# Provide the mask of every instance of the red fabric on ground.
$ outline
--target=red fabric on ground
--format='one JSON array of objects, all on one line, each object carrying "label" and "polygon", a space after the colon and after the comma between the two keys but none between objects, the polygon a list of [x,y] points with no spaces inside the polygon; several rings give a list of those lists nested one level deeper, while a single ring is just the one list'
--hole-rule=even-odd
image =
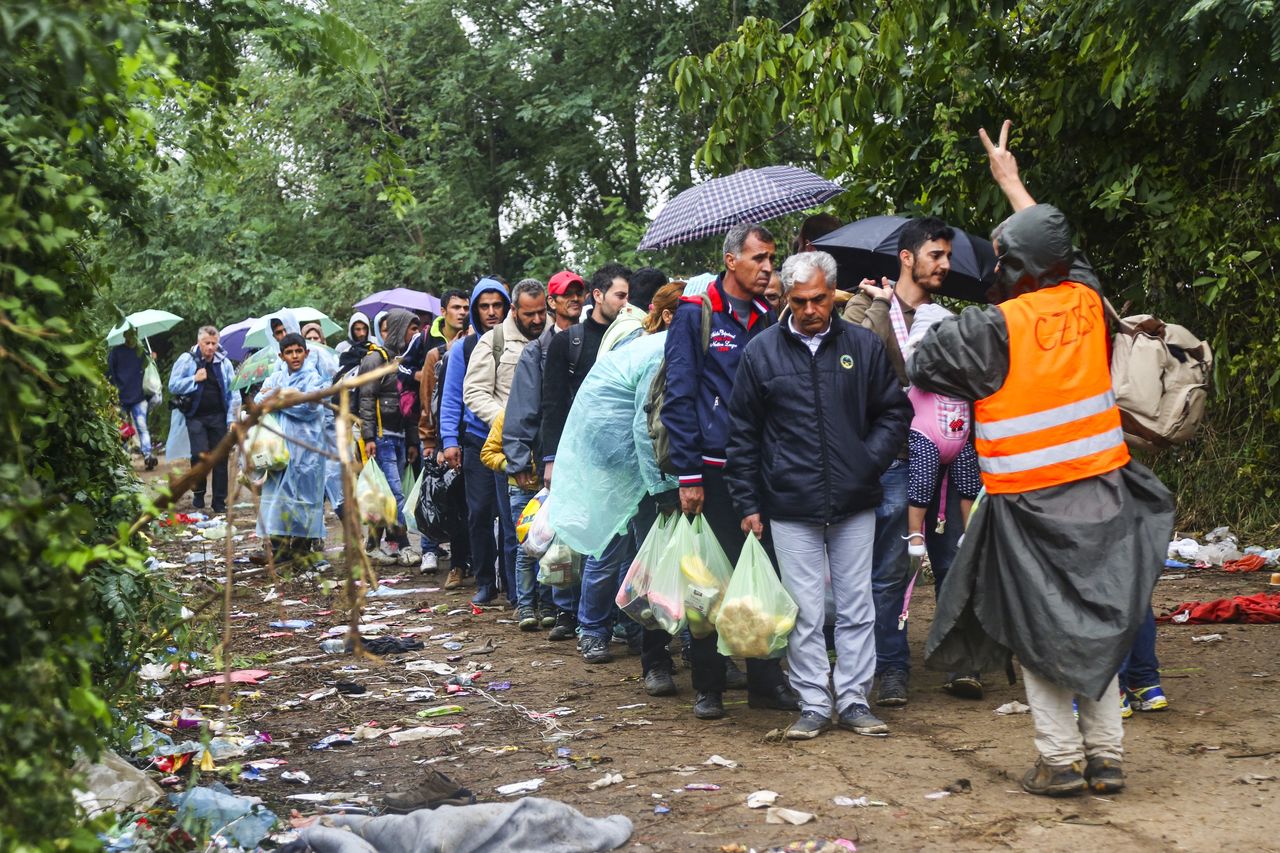
[{"label": "red fabric on ground", "polygon": [[1261,593],[1251,596],[1239,596],[1207,602],[1187,602],[1179,605],[1170,613],[1158,618],[1159,622],[1182,624],[1201,624],[1231,622],[1254,624],[1280,623],[1280,594]]},{"label": "red fabric on ground", "polygon": [[1251,554],[1235,560],[1227,561],[1223,567],[1226,572],[1233,573],[1239,573],[1254,572],[1263,568],[1266,564],[1265,558],[1256,554]]}]

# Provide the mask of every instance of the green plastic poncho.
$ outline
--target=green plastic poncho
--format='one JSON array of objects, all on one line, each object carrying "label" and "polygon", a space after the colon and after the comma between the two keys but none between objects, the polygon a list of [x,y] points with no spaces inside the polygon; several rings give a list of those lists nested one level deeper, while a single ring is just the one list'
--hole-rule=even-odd
[{"label": "green plastic poncho", "polygon": [[658,471],[644,406],[652,382],[663,359],[666,332],[641,337],[612,352],[601,355],[583,381],[568,415],[556,458],[549,511],[551,526],[562,541],[579,554],[601,555],[613,537],[624,531],[645,494],[656,494],[676,488],[678,481]]}]

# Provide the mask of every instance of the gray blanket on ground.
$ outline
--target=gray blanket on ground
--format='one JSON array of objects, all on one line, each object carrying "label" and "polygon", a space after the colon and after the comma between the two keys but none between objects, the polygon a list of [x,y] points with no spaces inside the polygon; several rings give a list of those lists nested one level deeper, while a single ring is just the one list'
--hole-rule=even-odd
[{"label": "gray blanket on ground", "polygon": [[477,853],[488,850],[510,853],[598,853],[622,846],[632,834],[632,821],[618,814],[603,818],[589,818],[562,802],[540,798],[523,798],[513,803],[483,803],[464,806],[442,806],[433,810],[419,810],[409,814],[374,817],[338,815],[328,816],[319,824],[302,830],[299,837],[318,853]]}]

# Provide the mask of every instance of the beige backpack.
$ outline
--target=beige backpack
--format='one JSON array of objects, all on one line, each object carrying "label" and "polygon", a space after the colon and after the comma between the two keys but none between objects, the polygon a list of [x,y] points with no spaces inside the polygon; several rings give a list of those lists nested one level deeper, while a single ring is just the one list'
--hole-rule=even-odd
[{"label": "beige backpack", "polygon": [[1122,427],[1129,446],[1144,450],[1161,450],[1183,443],[1192,438],[1204,415],[1213,361],[1211,346],[1183,326],[1166,323],[1151,315],[1141,314],[1121,318],[1108,302],[1107,310],[1116,321],[1119,329],[1114,336],[1111,368],[1114,392],[1121,412]]}]

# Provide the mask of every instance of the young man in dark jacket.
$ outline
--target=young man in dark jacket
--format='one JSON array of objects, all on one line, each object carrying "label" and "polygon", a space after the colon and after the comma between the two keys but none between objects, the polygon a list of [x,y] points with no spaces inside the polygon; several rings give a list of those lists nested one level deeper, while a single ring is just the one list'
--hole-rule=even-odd
[{"label": "young man in dark jacket", "polygon": [[[405,434],[415,423],[403,417],[400,402],[400,378],[394,369],[377,381],[362,388],[358,398],[362,432],[368,458],[378,464],[387,479],[397,503],[397,523],[394,530],[387,530],[387,544],[380,547],[376,540],[380,531],[373,532],[370,541],[372,560],[382,564],[417,565],[421,557],[409,545],[404,516],[404,497],[401,485],[401,474],[405,465]],[[368,373],[395,359],[419,331],[419,321],[413,313],[403,309],[392,309],[385,318],[387,333],[384,340],[398,351],[392,352],[373,344],[360,364],[360,373]]]},{"label": "young man in dark jacket", "polygon": [[[799,608],[787,651],[791,683],[801,697],[801,715],[785,734],[792,739],[811,739],[830,727],[834,709],[840,726],[862,734],[884,734],[888,729],[868,710],[868,697],[876,666],[871,560],[881,474],[892,462],[906,436],[913,411],[875,334],[833,316],[837,272],[834,259],[823,251],[792,255],[781,269],[790,312],[787,322],[764,331],[745,348],[729,404],[731,427],[725,476],[745,533],[762,536],[768,519],[783,584]],[[834,700],[823,633],[825,617],[825,577],[829,574],[836,606]]]},{"label": "young man in dark jacket", "polygon": [[[745,541],[723,477],[729,433],[728,405],[742,353],[749,342],[777,320],[761,297],[773,273],[776,240],[762,225],[746,223],[729,230],[724,243],[725,270],[706,292],[712,307],[710,338],[705,349],[702,337],[702,296],[683,298],[672,321],[665,344],[667,387],[660,418],[669,433],[670,459],[679,477],[681,510],[689,514],[703,514],[730,561],[735,562]],[[717,636],[713,631],[708,637],[691,641],[691,657],[695,692],[694,715],[701,719],[715,719],[724,716],[725,662],[716,649]],[[749,706],[785,710],[799,710],[797,697],[786,685],[777,660],[747,660]]]}]

